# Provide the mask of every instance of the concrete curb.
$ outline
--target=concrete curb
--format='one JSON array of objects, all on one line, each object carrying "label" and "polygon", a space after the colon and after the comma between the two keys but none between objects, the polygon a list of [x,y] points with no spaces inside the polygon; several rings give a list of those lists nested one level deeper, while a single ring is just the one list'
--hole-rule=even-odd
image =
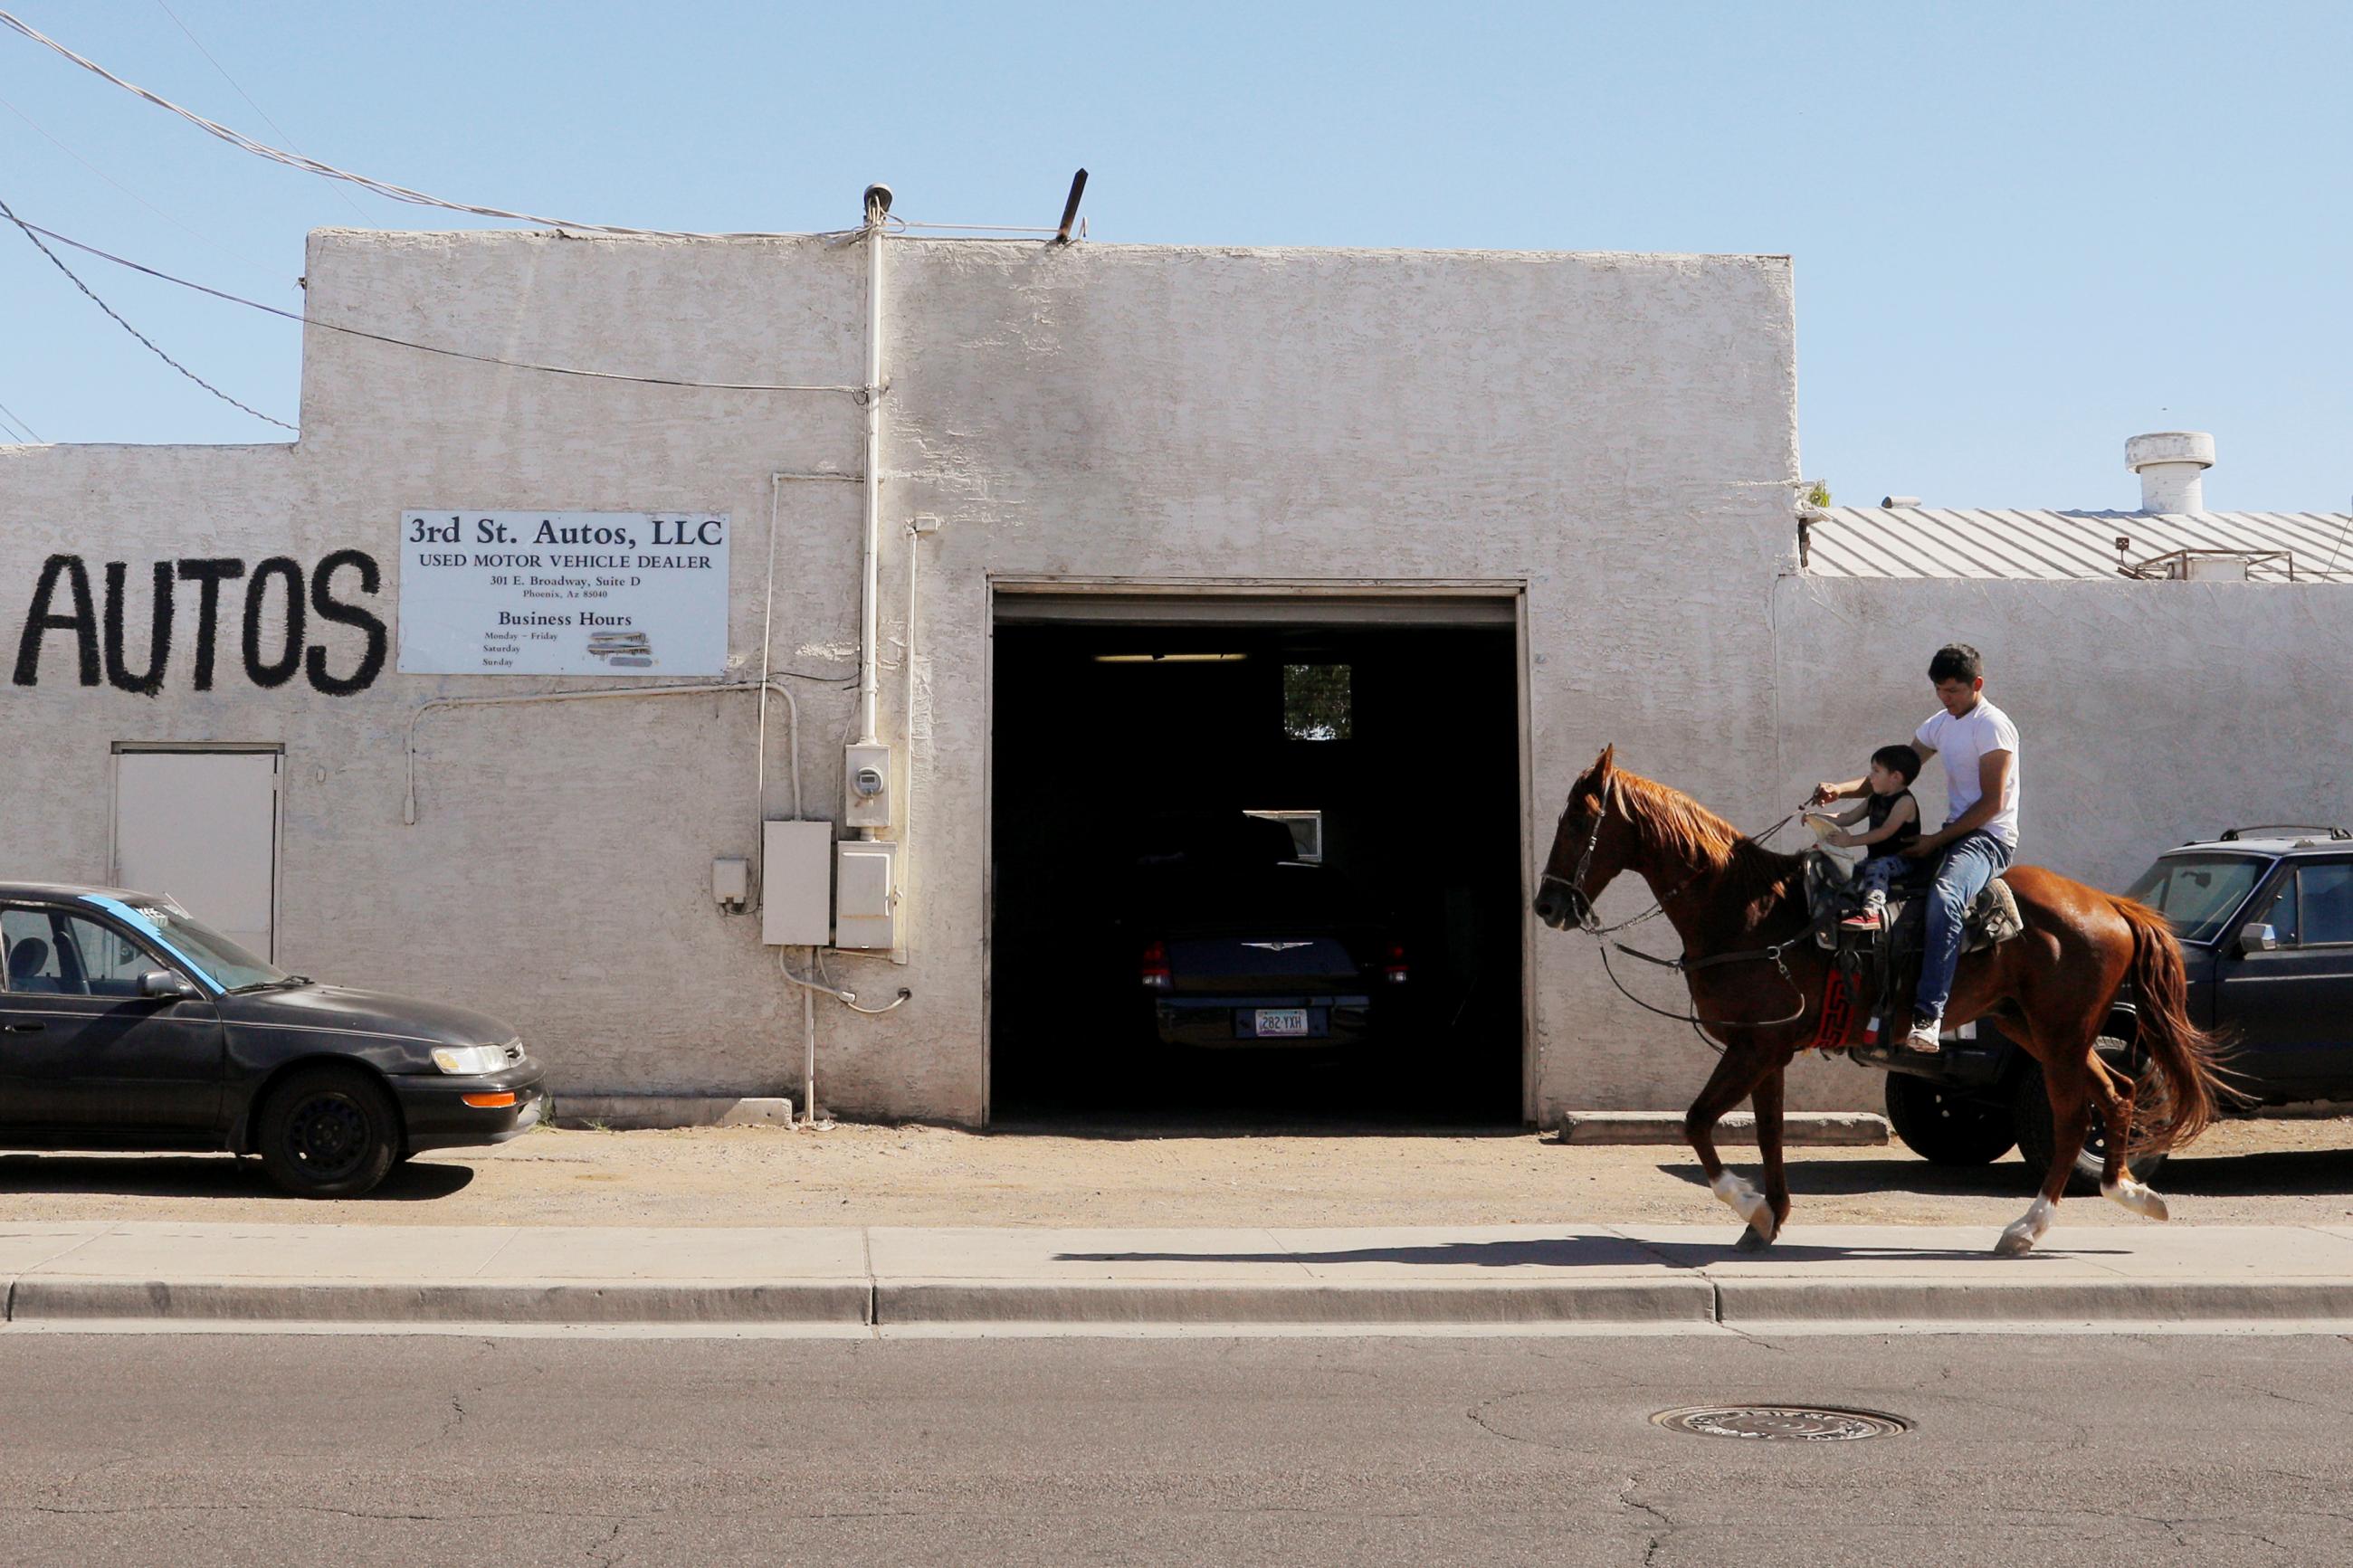
[{"label": "concrete curb", "polygon": [[[1577,1145],[1684,1145],[1682,1112],[1593,1110],[1563,1112],[1555,1142]],[[1871,1112],[1788,1112],[1784,1118],[1784,1142],[1790,1147],[1848,1146],[1884,1146],[1890,1142],[1890,1127],[1885,1118]],[[1717,1126],[1715,1136],[1719,1142],[1754,1144],[1757,1137],[1753,1112],[1729,1112]]]},{"label": "concrete curb", "polygon": [[881,1283],[876,1295],[878,1321],[885,1327],[957,1324],[1245,1324],[1425,1325],[1707,1323],[1715,1318],[1715,1294],[1707,1280],[1687,1279],[1498,1283],[1322,1282],[1251,1284],[1219,1281],[914,1281]]},{"label": "concrete curb", "polygon": [[2133,1325],[2300,1321],[2353,1323],[2353,1279],[2272,1280],[1713,1279],[1694,1273],[1663,1279],[1553,1281],[913,1280],[337,1282],[237,1279],[145,1280],[47,1276],[19,1277],[5,1293],[8,1323],[130,1322],[152,1323],[825,1326],[889,1330],[1027,1325],[1439,1327],[1717,1325],[1749,1330],[1828,1326]]},{"label": "concrete curb", "polygon": [[712,1126],[793,1125],[793,1104],[787,1098],[667,1095],[564,1095],[554,1096],[548,1121],[554,1125],[577,1128],[592,1124],[613,1131],[657,1130]]},{"label": "concrete curb", "polygon": [[502,1324],[752,1323],[871,1323],[873,1289],[867,1280],[705,1283],[531,1281],[443,1283],[205,1280],[142,1281],[41,1276],[18,1279],[7,1295],[8,1322],[116,1320],[177,1321],[496,1323]]},{"label": "concrete curb", "polygon": [[1756,1329],[1775,1324],[1833,1323],[1978,1324],[1996,1322],[2202,1322],[2292,1320],[2353,1321],[2353,1279],[2208,1280],[1981,1280],[1973,1282],[1887,1279],[1764,1280],[1734,1279],[1715,1281],[1718,1322]]}]

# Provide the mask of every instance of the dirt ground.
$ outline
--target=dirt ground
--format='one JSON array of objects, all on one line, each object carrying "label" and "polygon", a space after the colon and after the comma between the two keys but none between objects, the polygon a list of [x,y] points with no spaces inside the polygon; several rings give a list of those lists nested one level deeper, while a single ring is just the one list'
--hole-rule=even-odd
[{"label": "dirt ground", "polygon": [[[816,1131],[758,1128],[626,1132],[541,1129],[498,1149],[420,1155],[366,1200],[315,1204],[277,1196],[254,1161],[223,1156],[0,1155],[0,1219],[491,1225],[1362,1226],[1574,1222],[1729,1223],[1687,1151],[1672,1147],[1566,1147],[1534,1133],[1252,1135],[979,1133],[931,1127],[844,1124]],[[2353,1223],[2353,1118],[2222,1123],[2158,1176],[2179,1223]],[[1792,1151],[1793,1223],[2007,1224],[2031,1195],[2016,1156],[1977,1170],[1939,1170],[1895,1146]],[[2094,1197],[2067,1205],[2070,1224],[2145,1223]],[[1753,1167],[1755,1149],[1726,1146],[1736,1166]]]}]

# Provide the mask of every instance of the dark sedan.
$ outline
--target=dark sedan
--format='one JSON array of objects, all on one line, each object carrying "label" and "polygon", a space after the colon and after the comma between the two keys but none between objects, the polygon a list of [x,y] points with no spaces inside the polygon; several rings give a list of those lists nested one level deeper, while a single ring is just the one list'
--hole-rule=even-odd
[{"label": "dark sedan", "polygon": [[330,985],[285,973],[197,921],[167,898],[121,889],[0,882],[0,1146],[57,1150],[219,1150],[258,1153],[272,1180],[295,1195],[352,1197],[372,1190],[398,1161],[423,1150],[498,1143],[529,1130],[546,1109],[542,1070],[509,1026],[461,1007]]},{"label": "dark sedan", "polygon": [[1123,928],[1135,944],[1140,981],[1150,1001],[1155,1036],[1163,1044],[1213,1048],[1328,1048],[1364,1046],[1402,1009],[1409,973],[1405,954],[1381,916],[1339,870],[1292,859],[1292,836],[1281,823],[1235,815],[1188,833],[1180,848],[1142,858],[1132,875]]}]

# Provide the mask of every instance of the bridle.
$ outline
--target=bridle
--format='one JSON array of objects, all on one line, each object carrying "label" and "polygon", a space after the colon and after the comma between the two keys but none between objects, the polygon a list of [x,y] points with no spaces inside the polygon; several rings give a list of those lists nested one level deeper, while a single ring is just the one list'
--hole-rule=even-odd
[{"label": "bridle", "polygon": [[[1598,801],[1593,826],[1571,876],[1565,879],[1547,870],[1540,875],[1539,885],[1558,884],[1566,888],[1578,929],[1595,937],[1607,977],[1624,998],[1651,1014],[1690,1024],[1697,1034],[1704,1027],[1770,1028],[1799,1021],[1810,1010],[1803,988],[1790,973],[1783,953],[1804,940],[1803,935],[1760,949],[1690,958],[1663,959],[1608,939],[1662,914],[1667,903],[1690,889],[1702,875],[1698,871],[1656,899],[1646,910],[1609,926],[1601,925],[1593,900],[1584,886],[1616,785],[1612,778]],[[1795,1009],[1783,1017],[1767,1020],[1704,1019],[1693,1013],[1661,1008],[1633,994],[1618,978],[1610,965],[1609,950],[1613,947],[1627,956],[1684,974],[1736,963],[1768,959],[1797,1001]],[[1750,837],[1753,843],[1762,844],[1799,815],[1794,810],[1760,833]],[[1721,1050],[1702,1032],[1699,1037]]]},{"label": "bridle", "polygon": [[1571,877],[1564,879],[1548,870],[1540,875],[1539,885],[1557,883],[1567,888],[1571,909],[1579,929],[1597,936],[1603,934],[1592,900],[1583,891],[1583,884],[1598,846],[1599,837],[1607,816],[1609,802],[1608,791],[1615,787],[1613,782],[1604,786],[1605,793],[1598,800],[1592,829]]},{"label": "bridle", "polygon": [[[1659,917],[1668,902],[1692,889],[1703,873],[1696,871],[1665,893],[1658,895],[1651,907],[1631,918],[1606,927],[1601,925],[1591,897],[1583,889],[1616,786],[1613,777],[1598,800],[1593,827],[1571,876],[1566,879],[1548,871],[1540,874],[1538,885],[1558,884],[1566,888],[1579,929],[1600,939]],[[1753,838],[1760,844],[1796,816],[1794,812]],[[1651,957],[1623,948],[1634,957]]]}]

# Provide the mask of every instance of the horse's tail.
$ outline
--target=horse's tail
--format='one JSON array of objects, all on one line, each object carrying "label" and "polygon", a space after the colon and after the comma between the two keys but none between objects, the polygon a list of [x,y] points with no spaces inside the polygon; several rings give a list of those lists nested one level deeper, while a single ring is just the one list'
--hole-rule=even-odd
[{"label": "horse's tail", "polygon": [[2116,897],[2113,906],[2132,930],[2133,948],[2130,982],[2137,1009],[2137,1043],[2152,1063],[2135,1089],[2134,1131],[2126,1152],[2131,1156],[2176,1149],[2189,1143],[2215,1119],[2223,1100],[2238,1098],[2221,1067],[2226,1042],[2196,1027],[2188,1016],[2184,966],[2175,937],[2162,914],[2137,901]]}]

